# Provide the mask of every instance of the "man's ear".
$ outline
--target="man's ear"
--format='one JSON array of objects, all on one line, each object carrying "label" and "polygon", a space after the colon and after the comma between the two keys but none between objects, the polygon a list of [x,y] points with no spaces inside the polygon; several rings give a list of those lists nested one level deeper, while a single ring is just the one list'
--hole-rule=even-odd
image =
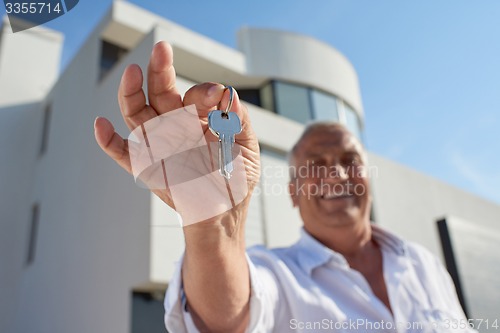
[{"label": "man's ear", "polygon": [[296,184],[295,185],[296,180],[291,180],[288,185],[288,188],[289,192],[292,202],[293,207],[297,207],[298,205],[298,200]]}]

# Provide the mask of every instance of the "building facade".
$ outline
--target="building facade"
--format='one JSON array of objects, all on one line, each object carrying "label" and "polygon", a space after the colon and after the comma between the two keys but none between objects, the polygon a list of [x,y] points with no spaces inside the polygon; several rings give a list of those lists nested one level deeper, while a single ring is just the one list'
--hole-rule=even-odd
[{"label": "building facade", "polygon": [[[247,245],[262,244],[272,247],[291,245],[298,237],[301,222],[298,212],[293,209],[287,191],[288,173],[286,155],[308,121],[315,119],[333,120],[344,124],[363,141],[364,115],[356,72],[347,59],[332,47],[309,37],[281,31],[245,28],[238,32],[238,49],[230,48],[126,2],[115,2],[62,74],[57,73],[63,37],[57,32],[37,27],[13,35],[5,21],[0,39],[0,150],[5,158],[1,161],[0,214],[0,284],[0,332],[161,332],[163,328],[162,298],[176,262],[183,252],[183,234],[176,214],[152,194],[134,183],[133,178],[102,153],[94,140],[93,123],[96,116],[104,116],[113,122],[122,136],[127,137],[129,133],[121,118],[115,95],[121,75],[128,64],[137,63],[145,70],[153,44],[165,39],[173,46],[178,87],[183,92],[198,82],[213,81],[233,85],[246,103],[261,146],[262,179],[252,199],[247,225]],[[500,239],[499,206],[369,152],[374,200],[373,220],[408,239],[422,244],[455,268],[469,317],[494,320],[493,310],[500,306],[499,276],[494,269],[500,261],[493,249]],[[451,239],[451,247],[446,245],[446,236]]]}]

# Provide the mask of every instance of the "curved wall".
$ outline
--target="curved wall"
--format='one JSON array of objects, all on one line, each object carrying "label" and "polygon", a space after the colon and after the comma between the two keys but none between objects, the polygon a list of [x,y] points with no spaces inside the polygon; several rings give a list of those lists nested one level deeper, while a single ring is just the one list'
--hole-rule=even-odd
[{"label": "curved wall", "polygon": [[249,75],[269,77],[297,83],[317,88],[337,96],[346,102],[356,111],[363,123],[364,121],[362,103],[357,75],[351,63],[337,50],[326,44],[310,37],[288,32],[268,29],[243,28],[238,33],[238,47],[245,56],[247,63],[247,71]]}]

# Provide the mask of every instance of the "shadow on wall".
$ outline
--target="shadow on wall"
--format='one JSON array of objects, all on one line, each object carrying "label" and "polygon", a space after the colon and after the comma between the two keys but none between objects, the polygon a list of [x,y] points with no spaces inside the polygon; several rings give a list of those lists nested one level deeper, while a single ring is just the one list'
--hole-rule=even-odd
[{"label": "shadow on wall", "polygon": [[39,157],[41,148],[41,137],[43,130],[43,103],[30,103],[4,107],[0,107],[0,247],[0,302],[0,332],[11,332],[15,314],[15,306],[18,302],[19,294],[24,267],[27,263],[29,248],[33,207],[33,191],[37,161]]}]

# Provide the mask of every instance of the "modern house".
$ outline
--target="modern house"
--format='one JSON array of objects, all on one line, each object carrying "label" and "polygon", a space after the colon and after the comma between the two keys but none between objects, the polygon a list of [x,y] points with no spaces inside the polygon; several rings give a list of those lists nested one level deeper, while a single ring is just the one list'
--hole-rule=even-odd
[{"label": "modern house", "polygon": [[[61,33],[39,27],[13,34],[7,20],[2,24],[0,40],[0,175],[0,332],[16,333],[159,332],[164,331],[162,300],[176,261],[183,251],[183,234],[176,213],[148,191],[137,186],[131,176],[121,169],[101,151],[94,139],[93,123],[96,116],[105,116],[113,122],[124,138],[130,134],[121,117],[115,94],[123,71],[129,63],[137,63],[145,70],[153,45],[160,40],[167,40],[173,45],[179,90],[185,91],[194,83],[210,81],[232,84],[246,104],[261,146],[262,158],[262,179],[252,199],[247,226],[247,243],[273,247],[290,245],[298,238],[301,221],[298,213],[292,206],[287,191],[288,177],[286,155],[308,121],[318,119],[339,121],[364,141],[364,110],[356,72],[349,60],[331,46],[309,37],[282,31],[246,28],[238,31],[238,49],[228,47],[124,1],[117,1],[96,27],[63,73],[58,73],[63,40]],[[497,250],[500,239],[500,206],[369,152],[374,200],[373,221],[412,241],[418,242],[443,259],[456,281],[469,317],[496,320],[500,303],[500,255]]]}]

